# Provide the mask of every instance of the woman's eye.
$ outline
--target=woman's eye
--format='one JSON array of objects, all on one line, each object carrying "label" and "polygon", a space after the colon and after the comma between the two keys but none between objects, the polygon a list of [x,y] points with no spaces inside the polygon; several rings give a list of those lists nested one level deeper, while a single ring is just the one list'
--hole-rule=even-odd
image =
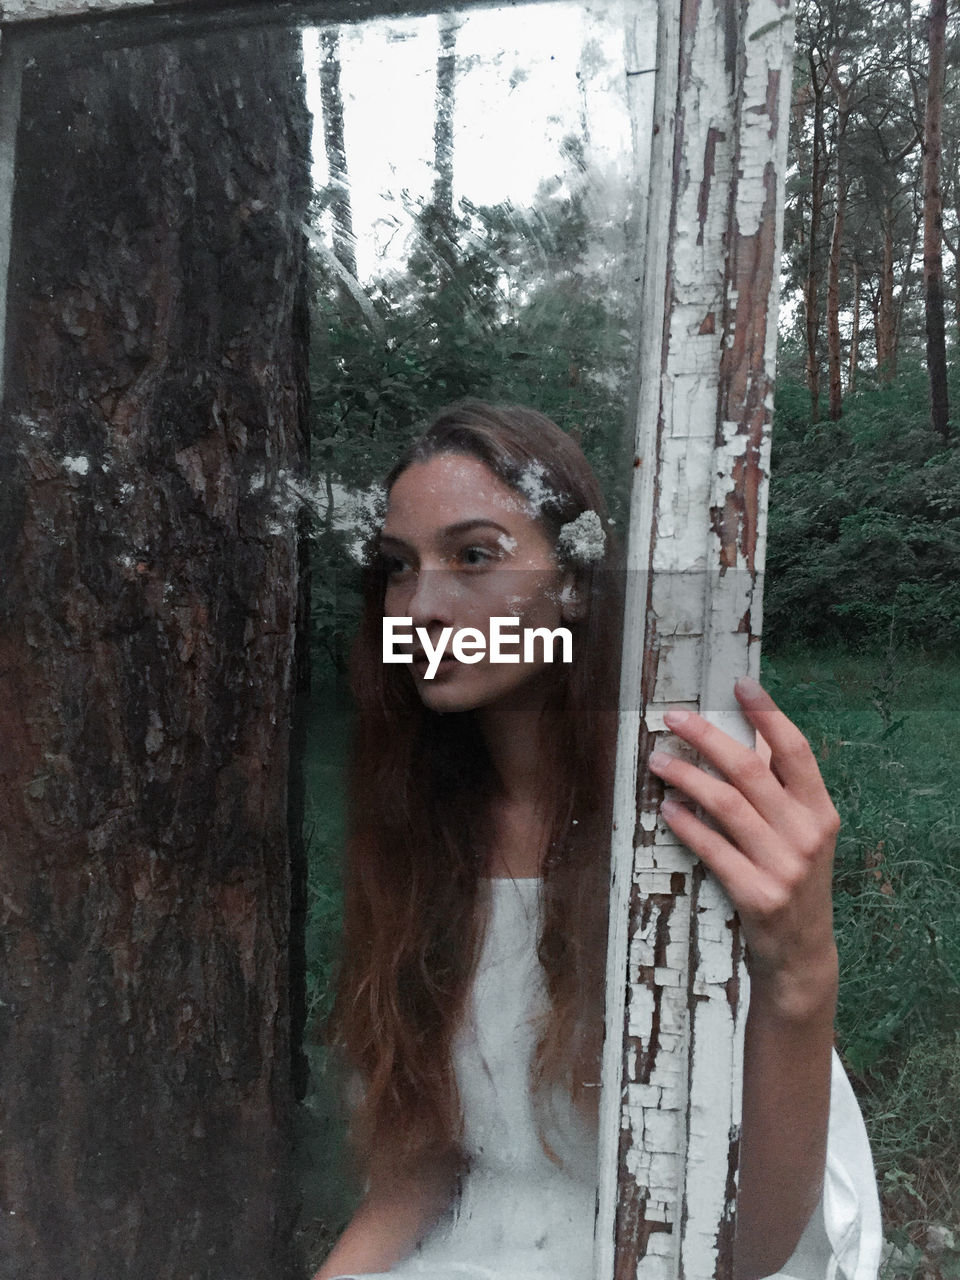
[{"label": "woman's eye", "polygon": [[382,559],[384,572],[390,581],[394,581],[402,577],[411,570],[411,565],[406,561],[399,557],[393,556],[384,556]]},{"label": "woman's eye", "polygon": [[487,548],[480,546],[467,546],[459,554],[460,561],[468,568],[482,568],[498,559],[496,553]]}]

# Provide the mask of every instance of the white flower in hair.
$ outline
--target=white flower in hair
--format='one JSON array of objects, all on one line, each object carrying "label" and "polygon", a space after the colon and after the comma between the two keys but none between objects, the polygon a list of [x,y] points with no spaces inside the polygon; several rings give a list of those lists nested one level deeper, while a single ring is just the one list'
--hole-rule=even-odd
[{"label": "white flower in hair", "polygon": [[605,546],[605,533],[599,515],[593,509],[582,512],[577,518],[563,525],[560,530],[558,542],[559,548],[564,558],[570,562],[583,565],[596,562],[603,558]]}]

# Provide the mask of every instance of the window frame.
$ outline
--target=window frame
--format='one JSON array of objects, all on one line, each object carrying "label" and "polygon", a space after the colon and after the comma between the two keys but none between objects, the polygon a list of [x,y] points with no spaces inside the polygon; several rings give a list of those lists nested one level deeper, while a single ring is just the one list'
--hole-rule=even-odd
[{"label": "window frame", "polygon": [[[657,70],[639,353],[615,811],[595,1280],[727,1277],[731,1275],[747,981],[738,930],[722,892],[657,817],[659,790],[650,784],[645,761],[665,731],[662,715],[668,704],[689,704],[745,743],[753,737],[732,696],[735,677],[759,674],[763,569],[794,15],[790,0],[662,0],[657,39]],[[325,4],[160,0],[5,0],[0,11],[0,350],[4,339],[20,76],[25,60],[62,31],[96,42],[127,42],[149,25],[160,37],[232,25],[275,25],[440,11],[443,0],[339,0]]]}]

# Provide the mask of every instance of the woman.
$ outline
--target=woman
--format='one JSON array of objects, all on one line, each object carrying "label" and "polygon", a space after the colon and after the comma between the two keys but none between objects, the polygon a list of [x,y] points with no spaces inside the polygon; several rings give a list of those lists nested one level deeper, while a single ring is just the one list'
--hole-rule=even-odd
[{"label": "woman", "polygon": [[[601,493],[577,444],[537,412],[467,402],[447,410],[403,456],[387,479],[387,506],[354,657],[358,718],[346,890],[345,959],[334,1016],[334,1034],[359,1080],[354,1132],[368,1172],[365,1198],[315,1280],[347,1275],[496,1276],[508,1280],[587,1280],[591,1273],[609,808],[616,711],[617,572]],[[736,697],[773,752],[770,765],[695,714],[667,715],[669,728],[725,774],[726,782],[659,751],[650,768],[718,820],[723,836],[676,803],[662,806],[666,822],[723,882],[739,911],[749,948],[752,988],[747,1027],[737,1257],[737,1276],[833,1276],[839,1263],[851,1280],[876,1274],[879,1229],[869,1153],[850,1087],[831,1058],[837,976],[829,878],[838,821],[806,741],[755,682],[740,681]],[[518,661],[492,662],[488,653],[438,657],[440,641],[461,631],[490,645],[493,618],[516,617],[519,633],[570,631],[570,662],[548,660],[546,644],[513,648]],[[412,662],[384,663],[383,617],[408,619]]]}]

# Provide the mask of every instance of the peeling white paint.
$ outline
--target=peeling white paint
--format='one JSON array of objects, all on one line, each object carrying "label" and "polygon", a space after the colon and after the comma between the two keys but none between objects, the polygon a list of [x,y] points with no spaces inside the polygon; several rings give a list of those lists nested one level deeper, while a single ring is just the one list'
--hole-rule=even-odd
[{"label": "peeling white paint", "polygon": [[97,13],[117,12],[127,9],[151,7],[155,0],[3,0],[0,10],[0,22],[9,23],[31,21],[56,17],[91,15]]},{"label": "peeling white paint", "polygon": [[744,85],[744,100],[751,104],[751,110],[742,114],[740,160],[741,171],[745,180],[738,185],[735,214],[740,235],[752,236],[758,232],[764,200],[763,173],[767,165],[777,159],[776,141],[786,113],[781,111],[773,121],[764,106],[768,96],[768,76],[777,73],[790,82],[794,16],[792,7],[786,7],[771,17],[771,5],[757,4],[748,6],[745,19],[745,35],[752,55],[747,66]]},{"label": "peeling white paint", "polygon": [[544,478],[546,471],[544,464],[537,460],[532,460],[518,477],[516,483],[516,487],[525,497],[537,516],[545,505],[556,498],[555,492],[545,483]]},{"label": "peeling white paint", "polygon": [[[760,214],[769,206],[768,174],[783,171],[780,147],[788,114],[791,23],[775,0],[759,0],[739,9],[704,0],[680,47],[677,8],[663,5],[661,66],[689,60],[676,88],[676,116],[664,105],[664,148],[655,147],[644,316],[653,329],[664,311],[654,288],[667,289],[668,336],[662,366],[647,353],[635,451],[645,462],[636,479],[630,518],[629,566],[649,590],[628,591],[624,686],[629,707],[649,735],[675,750],[662,717],[671,704],[696,708],[739,741],[752,739],[732,693],[737,674],[757,674],[760,596],[769,451],[769,389],[775,351],[775,292],[754,298],[734,277],[736,237],[760,232]],[[629,1173],[648,1194],[644,1217],[684,1229],[652,1234],[635,1271],[640,1280],[683,1274],[687,1280],[708,1280],[722,1264],[717,1240],[731,1216],[726,1200],[729,1134],[737,1132],[742,1085],[742,1034],[746,975],[734,949],[731,909],[717,882],[694,875],[693,860],[653,810],[629,815],[637,791],[638,725],[625,720],[617,775],[615,860],[633,860],[630,876],[614,866],[612,911],[631,915],[627,884],[646,894],[644,915],[626,946],[620,921],[612,920],[608,984],[613,996],[618,972],[628,975],[628,999],[609,999],[611,1039],[618,1008],[627,1013],[623,1059],[607,1053],[605,1099],[621,1083],[617,1131],[630,1136],[619,1192],[622,1205],[634,1204],[622,1181]],[[757,387],[768,422],[758,449],[737,404],[727,403],[721,364],[739,349],[735,324],[763,325],[763,365],[739,372],[745,388]],[[597,1280],[612,1275],[617,1190],[601,1169]],[[673,235],[656,218],[668,212],[656,198],[660,183],[671,188],[672,129],[682,130]],[[739,82],[731,96],[725,66],[725,35],[729,22],[747,23],[737,31]],[[782,191],[775,190],[776,234],[764,244],[770,267],[780,238]],[[631,665],[648,662],[646,706]],[[628,851],[623,833],[636,828],[641,846]],[[731,978],[739,981],[741,1000],[730,1004]],[[781,72],[778,91],[767,101],[773,71]],[[648,1051],[654,1035],[658,1046],[652,1062]],[[619,1245],[628,1247],[629,1222]],[[758,511],[756,529],[746,522]]]}]

